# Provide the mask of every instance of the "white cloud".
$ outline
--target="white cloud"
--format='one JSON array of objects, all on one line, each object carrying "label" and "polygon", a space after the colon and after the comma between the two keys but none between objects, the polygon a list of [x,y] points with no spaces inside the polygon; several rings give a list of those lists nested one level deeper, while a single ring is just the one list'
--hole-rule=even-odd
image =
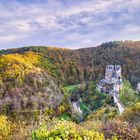
[{"label": "white cloud", "polygon": [[13,41],[17,39],[17,36],[15,35],[10,35],[6,36],[0,36],[0,42],[11,41]]},{"label": "white cloud", "polygon": [[90,13],[97,13],[103,11],[110,6],[112,2],[110,1],[102,0],[98,0],[100,1],[94,1],[84,2],[78,5],[72,6],[71,6],[68,8],[64,9],[64,10],[59,12],[59,14],[63,17],[68,17],[80,14],[85,12]]},{"label": "white cloud", "polygon": [[140,26],[132,25],[127,25],[122,31],[123,34],[135,34],[139,33],[140,35]]},{"label": "white cloud", "polygon": [[[42,36],[46,36],[46,38],[51,39],[54,44],[58,44],[56,38],[63,37],[64,40],[60,45],[65,41],[64,45],[68,44],[72,44],[72,40],[78,46],[77,44],[84,45],[93,43],[93,39],[98,41],[94,42],[99,42],[102,40],[110,40],[118,37],[120,31],[121,36],[133,33],[140,35],[139,29],[140,27],[140,21],[138,13],[140,8],[140,0],[127,0],[123,3],[122,0],[96,0],[80,1],[77,3],[73,0],[71,0],[71,5],[66,5],[60,0],[49,0],[43,3],[39,2],[34,3],[28,2],[22,2],[19,0],[14,0],[9,4],[8,0],[5,0],[5,2],[0,2],[0,41],[7,42],[13,42],[19,39],[23,39],[25,42],[29,39],[33,39],[36,33],[38,36],[38,40],[42,41]],[[137,21],[135,20],[137,17]]]},{"label": "white cloud", "polygon": [[15,21],[11,21],[7,26],[14,27],[12,28],[16,30],[14,31],[23,32],[21,33],[27,32],[32,30],[30,29],[33,29],[30,24],[31,23],[27,23],[29,22],[25,20],[13,20]]}]

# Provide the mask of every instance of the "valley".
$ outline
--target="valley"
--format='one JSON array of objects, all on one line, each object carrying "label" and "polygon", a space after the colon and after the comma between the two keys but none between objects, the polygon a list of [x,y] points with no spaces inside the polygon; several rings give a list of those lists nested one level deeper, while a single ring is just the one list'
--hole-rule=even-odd
[{"label": "valley", "polygon": [[[140,95],[137,86],[140,81],[140,41],[115,41],[104,43],[96,47],[93,47],[73,50],[42,46],[31,46],[27,47],[3,50],[0,51],[0,133],[2,138],[10,137],[15,138],[21,135],[20,139],[45,140],[54,140],[56,139],[61,140],[76,139],[80,140],[87,136],[90,140],[94,137],[102,140],[107,139],[114,140],[126,138],[132,140],[138,139],[140,131]],[[4,128],[8,131],[5,135]]]}]

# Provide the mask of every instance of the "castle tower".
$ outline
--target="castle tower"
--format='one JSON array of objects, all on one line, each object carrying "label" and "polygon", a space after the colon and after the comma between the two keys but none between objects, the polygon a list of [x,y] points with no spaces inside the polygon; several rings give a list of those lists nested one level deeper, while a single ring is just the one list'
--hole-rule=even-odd
[{"label": "castle tower", "polygon": [[114,71],[112,75],[112,83],[114,83],[114,84],[119,82],[121,79],[121,66],[119,65],[115,65],[114,67]]},{"label": "castle tower", "polygon": [[106,67],[105,78],[108,84],[111,84],[112,82],[112,77],[114,70],[114,66],[113,65],[109,65]]},{"label": "castle tower", "polygon": [[116,65],[114,68],[115,71],[117,75],[118,80],[121,79],[122,75],[121,74],[121,66],[120,65]]}]

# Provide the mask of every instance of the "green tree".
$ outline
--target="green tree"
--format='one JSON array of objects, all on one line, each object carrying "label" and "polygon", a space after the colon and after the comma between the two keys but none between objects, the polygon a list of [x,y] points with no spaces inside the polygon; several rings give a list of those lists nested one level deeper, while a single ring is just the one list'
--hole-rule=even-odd
[{"label": "green tree", "polygon": [[122,89],[120,91],[119,96],[120,100],[125,106],[130,105],[138,101],[139,99],[138,95],[136,93],[132,87],[129,81],[124,81],[122,85]]}]

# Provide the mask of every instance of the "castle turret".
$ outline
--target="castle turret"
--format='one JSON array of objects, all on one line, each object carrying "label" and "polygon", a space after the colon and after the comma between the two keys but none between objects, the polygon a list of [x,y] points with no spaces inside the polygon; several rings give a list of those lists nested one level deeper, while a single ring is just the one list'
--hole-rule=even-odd
[{"label": "castle turret", "polygon": [[121,66],[119,65],[115,65],[114,67],[114,71],[112,75],[112,82],[113,84],[118,83],[121,79]]},{"label": "castle turret", "polygon": [[114,66],[113,65],[109,65],[106,67],[105,78],[108,84],[111,84],[112,82],[112,77],[114,70]]},{"label": "castle turret", "polygon": [[117,75],[118,80],[121,79],[122,75],[121,74],[121,66],[120,65],[116,65],[114,68],[115,71]]}]

